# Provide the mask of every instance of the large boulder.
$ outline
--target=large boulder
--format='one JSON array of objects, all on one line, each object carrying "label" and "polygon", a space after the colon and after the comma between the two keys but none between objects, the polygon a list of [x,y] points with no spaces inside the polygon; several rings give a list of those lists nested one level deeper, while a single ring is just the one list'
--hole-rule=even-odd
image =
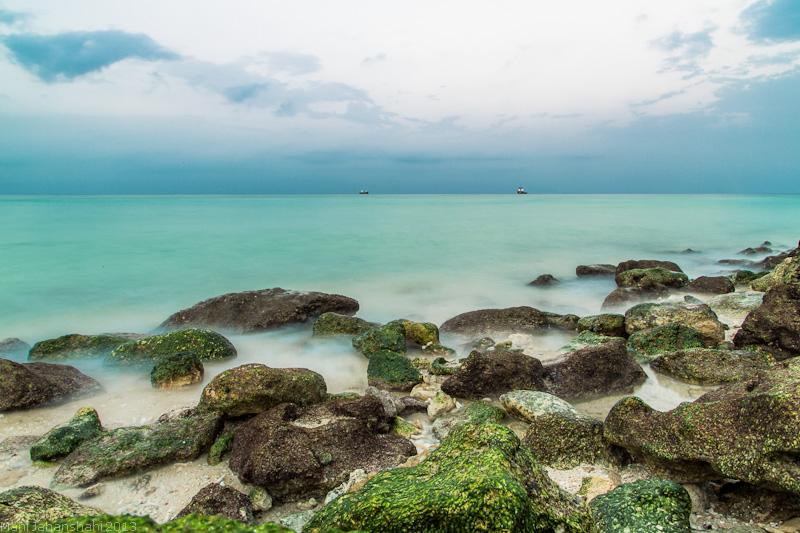
[{"label": "large boulder", "polygon": [[599,495],[589,503],[600,533],[643,533],[647,532],[670,533],[687,533],[690,529],[690,517],[692,510],[692,501],[687,491],[680,485],[667,479],[646,479],[620,485],[607,493]]},{"label": "large boulder", "polygon": [[232,488],[216,483],[210,483],[201,489],[183,509],[174,518],[179,519],[194,513],[209,516],[217,516],[249,524],[254,523],[253,510],[253,502],[248,496]]},{"label": "large boulder", "polygon": [[320,315],[315,321],[313,325],[313,336],[346,335],[361,335],[379,327],[381,324],[369,322],[360,318],[333,312],[327,312]]},{"label": "large boulder", "polygon": [[735,290],[735,285],[728,277],[722,276],[702,276],[693,280],[682,287],[683,291],[705,294],[720,294],[733,293]]},{"label": "large boulder", "polygon": [[292,403],[302,407],[321,402],[326,398],[327,388],[324,378],[319,374],[307,369],[297,368],[275,369],[262,364],[253,363],[240,366],[223,372],[212,379],[203,390],[198,405],[198,411],[203,413],[216,412],[228,417],[236,417],[251,414],[258,414],[282,403]]},{"label": "large boulder", "polygon": [[678,324],[690,327],[700,334],[706,347],[713,347],[724,341],[725,336],[724,327],[710,307],[704,304],[669,303],[645,303],[637,305],[627,310],[625,314],[626,330],[630,336],[638,331],[668,324]]},{"label": "large boulder", "polygon": [[701,348],[692,348],[661,355],[653,359],[650,363],[650,367],[660,373],[669,375],[687,382],[701,384],[716,384],[737,382],[768,368],[775,363],[774,358],[767,353],[747,350],[720,350]]},{"label": "large boulder", "polygon": [[735,314],[748,313],[752,311],[762,304],[764,293],[757,291],[753,291],[746,290],[732,293],[715,296],[707,299],[706,304],[719,314]]},{"label": "large boulder", "polygon": [[440,331],[444,333],[461,335],[480,336],[501,333],[538,333],[549,328],[549,323],[546,313],[526,306],[501,309],[486,309],[467,312],[456,316],[448,320],[440,326]]},{"label": "large boulder", "polygon": [[120,346],[109,353],[104,360],[104,365],[115,366],[128,366],[133,367],[152,366],[161,360],[176,353],[192,352],[202,361],[221,361],[236,357],[237,351],[230,341],[219,333],[205,329],[184,329],[150,337],[136,341],[129,342]]},{"label": "large boulder", "polygon": [[647,463],[656,475],[662,475],[678,482],[695,482],[733,478],[766,488],[800,494],[800,478],[797,474],[797,458],[800,453],[800,440],[797,429],[800,425],[800,358],[794,358],[775,365],[768,370],[708,393],[691,403],[687,402],[668,412],[658,412],[634,396],[621,400],[612,408],[605,421],[605,436],[612,443],[625,448],[640,461]]},{"label": "large boulder", "polygon": [[800,256],[796,257],[789,257],[785,259],[779,264],[767,275],[752,282],[751,287],[754,290],[765,292],[774,286],[782,284],[800,285]]},{"label": "large boulder", "polygon": [[493,423],[498,424],[502,422],[506,415],[505,411],[483,400],[479,400],[436,419],[430,428],[433,435],[441,440],[445,438],[457,427],[464,424],[478,424]]},{"label": "large boulder", "polygon": [[204,367],[199,357],[192,352],[183,352],[166,356],[155,364],[151,372],[151,385],[154,389],[163,390],[170,390],[184,388],[192,385],[201,383],[204,376]]},{"label": "large boulder", "polygon": [[160,421],[151,426],[125,427],[110,430],[98,438],[83,442],[69,455],[65,458],[53,477],[53,484],[75,487],[88,486],[103,478],[124,475],[178,461],[194,460],[209,449],[223,425],[221,416],[216,413],[190,415],[176,420]]},{"label": "large boulder", "polygon": [[414,445],[405,438],[390,434],[385,412],[380,400],[372,396],[366,396],[356,399],[339,399],[302,409],[293,404],[282,404],[253,418],[238,428],[235,434],[229,464],[242,482],[263,487],[275,498],[281,501],[291,501],[312,496],[321,496],[348,479],[350,472],[357,469],[373,472],[397,465],[416,453]]},{"label": "large boulder", "polygon": [[[28,531],[29,524],[37,525],[47,532],[51,529],[43,527],[45,522],[76,516],[92,516],[101,514],[98,510],[78,503],[52,490],[36,486],[22,486],[0,493],[0,522],[4,530],[11,531],[17,530],[13,526],[20,526],[18,531]],[[65,529],[60,531],[76,531],[76,529],[69,530]],[[55,527],[52,531],[59,531]]]},{"label": "large boulder", "polygon": [[410,391],[414,386],[423,381],[420,373],[413,365],[410,359],[404,355],[386,350],[382,350],[371,354],[367,370],[368,381],[369,385],[380,389],[406,391]]},{"label": "large boulder", "polygon": [[556,396],[546,392],[525,390],[515,390],[500,396],[500,401],[503,407],[509,414],[522,421],[530,423],[538,417],[545,414],[557,412],[579,417],[580,413],[573,406],[564,400]]},{"label": "large boulder", "polygon": [[570,354],[557,363],[544,367],[550,392],[562,398],[577,399],[595,397],[610,394],[631,392],[633,388],[646,380],[646,373],[628,352],[624,343],[620,340],[612,340],[603,344],[584,348]]},{"label": "large boulder", "polygon": [[675,263],[670,261],[650,260],[630,260],[619,263],[616,268],[615,276],[629,270],[638,269],[662,268],[676,272],[683,272],[681,268]]},{"label": "large boulder", "polygon": [[406,339],[403,324],[399,321],[393,321],[386,324],[359,336],[355,336],[352,341],[353,347],[360,350],[364,356],[369,358],[372,354],[379,351],[386,350],[402,354],[406,352]]},{"label": "large boulder", "polygon": [[339,295],[316,292],[305,292],[274,288],[262,290],[228,294],[209,299],[174,314],[160,325],[165,329],[177,329],[191,327],[205,327],[236,331],[240,333],[259,332],[289,324],[305,322],[311,318],[326,312],[333,312],[343,314],[355,314],[359,308],[358,302],[354,299]]},{"label": "large boulder", "polygon": [[96,393],[102,390],[100,384],[92,378],[80,372],[74,367],[66,365],[39,362],[27,363],[18,363],[4,359],[0,359],[0,412],[5,411],[28,409],[58,402],[70,400]]},{"label": "large boulder", "polygon": [[627,342],[627,347],[639,360],[647,360],[651,357],[659,354],[692,348],[700,348],[704,346],[703,339],[699,333],[690,327],[679,324],[671,323],[639,331],[630,336]]},{"label": "large boulder", "polygon": [[30,448],[30,456],[32,461],[51,461],[67,455],[84,442],[99,436],[104,432],[98,415],[95,409],[89,407],[85,407],[78,410],[71,420],[65,424],[52,429]]},{"label": "large boulder", "polygon": [[561,490],[547,475],[510,429],[494,424],[467,424],[457,428],[425,461],[415,467],[394,469],[377,474],[359,491],[344,494],[318,512],[304,528],[305,533],[320,533],[326,529],[377,531],[384,533],[444,533],[454,531],[528,533],[559,531],[565,533],[588,533],[594,531],[594,523],[588,510],[577,498]]},{"label": "large boulder", "polygon": [[758,347],[768,352],[778,360],[782,360],[800,356],[800,285],[776,285],[765,294],[761,305],[748,314],[741,327],[733,339],[734,345],[739,348],[752,347]]},{"label": "large boulder", "polygon": [[662,285],[669,288],[680,288],[688,283],[688,277],[681,272],[677,272],[661,267],[656,268],[636,269],[625,270],[615,277],[615,281],[618,287],[624,288],[631,287],[637,287],[646,288],[655,285]]},{"label": "large boulder", "polygon": [[110,334],[92,335],[71,334],[35,343],[29,352],[28,359],[32,361],[39,361],[62,362],[71,360],[104,358],[115,348],[132,341],[147,337],[146,335],[126,334]]},{"label": "large boulder", "polygon": [[460,398],[473,399],[479,399],[489,396],[497,396],[509,391],[518,389],[533,390],[544,390],[543,367],[539,360],[521,353],[500,349],[495,349],[483,354],[477,351],[473,351],[459,369],[442,383],[441,389],[451,396]]},{"label": "large boulder", "polygon": [[598,315],[594,315],[580,318],[577,324],[576,328],[578,332],[588,331],[602,335],[613,337],[626,337],[627,333],[625,329],[624,315],[618,314],[605,313]]}]

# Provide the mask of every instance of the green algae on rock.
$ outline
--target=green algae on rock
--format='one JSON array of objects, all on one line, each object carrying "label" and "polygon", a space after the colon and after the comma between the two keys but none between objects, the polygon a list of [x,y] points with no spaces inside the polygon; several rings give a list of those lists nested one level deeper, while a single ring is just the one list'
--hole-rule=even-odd
[{"label": "green algae on rock", "polygon": [[231,450],[235,431],[231,430],[226,432],[218,437],[212,445],[209,451],[207,461],[209,465],[213,466],[222,462],[223,455]]},{"label": "green algae on rock", "polygon": [[774,287],[781,284],[800,285],[800,256],[788,257],[775,267],[771,272],[764,276],[753,281],[750,286],[753,290],[765,292]]},{"label": "green algae on rock", "polygon": [[406,352],[406,339],[401,321],[393,321],[367,333],[354,337],[352,343],[355,348],[360,350],[364,356],[368,358],[374,353],[378,351],[385,350],[403,354]]},{"label": "green algae on rock", "polygon": [[[13,531],[15,526],[20,526],[18,531],[30,531],[25,526],[30,523],[40,523],[68,517],[98,515],[100,511],[78,503],[52,490],[36,486],[22,486],[0,493],[0,524],[5,531]],[[48,531],[43,528],[38,531]]]},{"label": "green algae on rock", "polygon": [[519,390],[515,390],[500,396],[500,402],[509,414],[522,421],[530,423],[536,418],[547,413],[560,412],[576,416],[581,413],[566,401],[554,395],[541,391]]},{"label": "green algae on rock", "polygon": [[386,533],[443,533],[455,531],[526,533],[561,531],[565,533],[586,533],[594,531],[594,523],[587,507],[577,498],[565,492],[555,485],[510,429],[494,424],[469,424],[457,427],[427,459],[415,467],[394,469],[377,474],[359,491],[343,495],[318,512],[303,530],[308,533],[320,533],[329,528],[356,529]]},{"label": "green algae on rock", "polygon": [[324,401],[327,394],[327,386],[323,377],[319,374],[310,370],[301,368],[290,368],[278,369],[255,363],[251,363],[230,369],[216,376],[207,384],[202,393],[197,407],[200,413],[217,412],[227,417],[236,417],[249,414],[257,414],[267,410],[281,403],[289,402],[302,406],[306,406]]},{"label": "green algae on rock", "polygon": [[485,401],[479,400],[467,406],[451,412],[435,420],[431,427],[431,431],[437,438],[442,439],[446,438],[452,431],[456,427],[465,424],[480,424],[491,423],[500,424],[506,416],[506,412],[502,409],[495,406]]},{"label": "green algae on rock", "polygon": [[708,305],[689,305],[681,303],[666,302],[668,303],[645,303],[636,305],[626,311],[625,316],[626,331],[630,335],[642,330],[673,323],[690,327],[700,334],[706,347],[714,347],[725,340],[724,328],[717,316]]},{"label": "green algae on rock", "polygon": [[409,391],[417,384],[422,382],[422,376],[405,355],[386,350],[381,350],[371,354],[367,370],[368,382],[370,386],[374,386],[380,389]]},{"label": "green algae on rock", "polygon": [[362,335],[370,331],[378,328],[381,324],[369,322],[363,319],[347,315],[332,312],[328,312],[320,315],[315,321],[313,325],[313,336],[320,336],[345,335]]},{"label": "green algae on rock", "polygon": [[679,324],[665,324],[648,329],[638,331],[630,336],[627,342],[627,348],[634,353],[637,360],[647,360],[654,355],[690,348],[701,348],[705,345],[699,333],[690,327]]},{"label": "green algae on rock", "polygon": [[399,321],[402,325],[404,334],[407,341],[420,346],[424,346],[433,343],[439,343],[439,330],[436,324],[415,322],[401,318]]},{"label": "green algae on rock", "polygon": [[685,533],[689,531],[692,503],[689,494],[681,485],[665,479],[647,479],[621,485],[605,494],[598,495],[589,503],[600,533],[643,533],[647,532],[674,533]]},{"label": "green algae on rock", "polygon": [[[133,340],[130,335],[114,335],[110,334],[92,335],[69,334],[64,336],[35,343],[31,348],[28,357],[28,361],[42,361],[61,362],[82,359],[97,359],[105,357],[116,348]],[[137,337],[147,337],[142,335]]]},{"label": "green algae on rock", "polygon": [[[234,533],[294,533],[293,531],[271,522],[255,526],[243,524],[239,521],[220,517],[195,514],[190,514],[183,517],[161,524],[155,522],[147,516],[115,515],[80,516],[52,521],[39,526],[48,527],[45,531],[127,531],[141,533],[168,533],[201,532]],[[331,531],[324,533],[338,533]]]},{"label": "green algae on rock", "polygon": [[67,455],[85,441],[95,438],[104,432],[98,414],[94,408],[85,407],[78,410],[71,420],[65,424],[52,429],[30,448],[30,456],[32,461],[50,461]]},{"label": "green algae on rock", "polygon": [[689,280],[687,276],[681,272],[677,272],[661,267],[654,268],[634,269],[627,270],[619,274],[615,277],[615,281],[618,287],[623,288],[642,286],[644,284],[658,284],[673,288],[679,288],[687,284]]},{"label": "green algae on rock", "polygon": [[235,348],[229,340],[217,332],[205,329],[183,329],[124,344],[113,350],[104,360],[104,365],[117,366],[150,366],[170,355],[183,352],[193,352],[203,361],[217,361],[230,359],[236,357],[237,353]]},{"label": "green algae on rock", "polygon": [[625,342],[624,337],[612,337],[602,334],[595,333],[588,330],[584,330],[574,337],[565,345],[558,350],[560,352],[572,352],[590,346],[597,346],[613,340],[618,340]]},{"label": "green algae on rock", "polygon": [[182,353],[171,354],[160,360],[155,364],[151,372],[151,386],[155,389],[163,390],[176,389],[185,387],[202,382],[204,374],[204,367],[197,355],[192,352],[180,352]]},{"label": "green algae on rock", "polygon": [[775,364],[775,359],[766,352],[745,350],[719,350],[703,348],[692,348],[658,356],[650,362],[650,366],[658,372],[669,375],[687,382],[699,384],[716,384],[736,382],[767,368]]},{"label": "green algae on rock", "polygon": [[576,326],[577,332],[590,331],[602,335],[613,337],[624,337],[628,335],[625,329],[625,315],[609,313],[589,316],[580,318]]}]

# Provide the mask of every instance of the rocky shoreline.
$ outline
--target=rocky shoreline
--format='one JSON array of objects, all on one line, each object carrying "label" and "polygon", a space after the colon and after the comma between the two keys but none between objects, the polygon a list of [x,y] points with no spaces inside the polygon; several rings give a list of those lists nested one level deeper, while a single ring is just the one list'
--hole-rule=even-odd
[{"label": "rocky shoreline", "polygon": [[[47,522],[65,527],[92,521],[128,522],[143,531],[222,528],[232,531],[559,531],[572,532],[730,530],[742,533],[800,531],[800,369],[800,248],[715,276],[690,279],[674,261],[632,260],[613,265],[580,265],[576,277],[613,276],[618,287],[603,301],[602,314],[580,317],[525,307],[468,311],[437,325],[404,319],[378,324],[355,317],[359,302],[341,295],[271,289],[218,296],[171,315],[154,334],[69,335],[28,345],[16,338],[0,342],[0,408],[20,424],[0,445],[0,488],[0,524]],[[331,394],[323,375],[304,368],[275,368],[252,362],[208,375],[222,361],[235,361],[238,349],[225,335],[251,333],[293,325],[319,340],[348,338],[367,361],[365,391]],[[109,395],[96,380],[68,363],[89,360],[121,372],[150,372],[153,391],[171,391],[181,399],[173,410],[137,426],[105,426],[92,403]],[[699,398],[662,413],[631,393],[655,375],[697,385]],[[525,340],[556,332],[570,342],[543,358],[529,350]],[[28,414],[58,406],[61,422],[33,436]],[[585,401],[620,398],[602,419],[576,409]],[[529,290],[558,290],[558,280],[543,273]],[[742,252],[769,253],[769,243]],[[210,375],[197,400],[197,388]],[[27,352],[27,363],[13,361]]]}]

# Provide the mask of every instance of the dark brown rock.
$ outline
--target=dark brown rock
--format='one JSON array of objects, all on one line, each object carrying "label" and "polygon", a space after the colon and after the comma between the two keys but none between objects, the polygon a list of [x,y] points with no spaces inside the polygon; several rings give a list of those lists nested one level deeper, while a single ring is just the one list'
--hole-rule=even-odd
[{"label": "dark brown rock", "polygon": [[550,286],[560,283],[560,280],[559,280],[550,274],[544,274],[539,276],[534,280],[527,284],[531,286],[545,287]]},{"label": "dark brown rock", "polygon": [[353,314],[358,311],[359,305],[356,300],[340,295],[311,292],[292,291],[279,288],[228,294],[206,300],[170,316],[160,327],[168,330],[192,327],[206,327],[237,331],[241,333],[259,332],[288,324],[305,322],[311,318],[326,312],[332,312],[342,314]]},{"label": "dark brown rock", "polygon": [[779,361],[800,356],[800,285],[793,285],[784,284],[777,285],[766,292],[761,305],[747,315],[740,330],[736,334],[733,341],[737,348],[756,346],[769,353]]},{"label": "dark brown rock", "polygon": [[96,380],[82,373],[72,366],[39,362],[31,363],[17,363],[4,359],[0,359],[0,411],[28,409],[62,401],[69,400],[99,392],[103,389]]},{"label": "dark brown rock", "polygon": [[486,396],[496,396],[516,389],[545,391],[543,376],[543,366],[539,360],[521,353],[499,349],[495,349],[482,354],[477,351],[473,351],[457,372],[451,376],[442,383],[442,390],[451,396],[469,399],[480,399]]},{"label": "dark brown rock", "polygon": [[601,306],[601,310],[621,310],[626,309],[636,304],[651,301],[656,301],[669,296],[669,290],[666,286],[658,284],[653,284],[646,288],[638,287],[620,287],[611,292],[604,300]]},{"label": "dark brown rock", "polygon": [[368,472],[378,471],[404,462],[408,456],[417,454],[414,445],[403,437],[389,434],[384,408],[379,399],[372,396],[366,396],[356,399],[340,399],[302,409],[293,404],[282,404],[259,415],[238,428],[234,438],[229,464],[241,481],[263,487],[278,501],[289,501],[323,495],[347,479],[351,470],[362,469]]},{"label": "dark brown rock", "polygon": [[458,315],[448,320],[439,327],[440,331],[444,333],[467,335],[488,335],[494,333],[514,332],[521,333],[535,333],[543,331],[549,327],[547,314],[534,308],[523,306],[504,309],[487,309],[468,312]]},{"label": "dark brown rock", "polygon": [[580,349],[567,356],[563,361],[545,367],[546,380],[551,383],[549,392],[560,397],[570,399],[582,399],[616,393],[632,392],[633,388],[646,380],[646,374],[625,347],[625,343],[620,340],[612,340],[605,343]]},{"label": "dark brown rock", "polygon": [[628,260],[618,264],[616,268],[615,275],[618,275],[628,270],[637,269],[660,268],[664,268],[676,272],[683,272],[681,268],[675,263],[670,261],[650,260]]},{"label": "dark brown rock", "polygon": [[690,292],[709,294],[723,294],[735,292],[735,285],[728,277],[722,276],[702,276],[692,280],[681,289]]},{"label": "dark brown rock", "polygon": [[192,499],[189,504],[180,511],[173,519],[178,519],[193,513],[209,516],[219,516],[249,524],[254,523],[253,510],[253,503],[248,496],[232,488],[214,482],[202,488]]},{"label": "dark brown rock", "polygon": [[576,268],[576,277],[614,277],[616,274],[616,266],[609,264],[593,264],[591,265],[581,265]]}]

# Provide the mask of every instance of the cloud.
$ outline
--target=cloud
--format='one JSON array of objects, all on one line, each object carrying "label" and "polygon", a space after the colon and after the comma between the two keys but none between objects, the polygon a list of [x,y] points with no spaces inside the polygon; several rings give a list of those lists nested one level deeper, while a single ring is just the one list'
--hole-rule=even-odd
[{"label": "cloud", "polygon": [[15,12],[0,8],[0,24],[11,25],[25,21],[28,17],[27,14]]},{"label": "cloud", "polygon": [[386,62],[387,57],[384,53],[380,53],[372,57],[368,57],[362,60],[362,65],[368,66],[377,63]]},{"label": "cloud", "polygon": [[2,41],[20,65],[46,82],[70,81],[77,77],[100,70],[110,65],[128,58],[136,58],[150,61],[180,59],[178,55],[160,46],[149,37],[142,34],[134,34],[116,31],[71,32],[52,35],[22,34],[15,34],[2,37]]},{"label": "cloud", "polygon": [[796,0],[761,0],[751,6],[742,13],[741,19],[747,28],[750,39],[757,41],[780,42],[800,40],[800,3]]},{"label": "cloud", "polygon": [[272,72],[285,72],[291,75],[296,76],[313,73],[321,70],[321,65],[318,57],[311,55],[284,51],[280,52],[272,52],[264,54],[267,65]]},{"label": "cloud", "polygon": [[706,55],[713,47],[713,43],[710,33],[714,30],[709,29],[701,32],[692,33],[674,32],[669,35],[653,41],[652,44],[665,50],[676,53],[683,57],[694,57]]}]

